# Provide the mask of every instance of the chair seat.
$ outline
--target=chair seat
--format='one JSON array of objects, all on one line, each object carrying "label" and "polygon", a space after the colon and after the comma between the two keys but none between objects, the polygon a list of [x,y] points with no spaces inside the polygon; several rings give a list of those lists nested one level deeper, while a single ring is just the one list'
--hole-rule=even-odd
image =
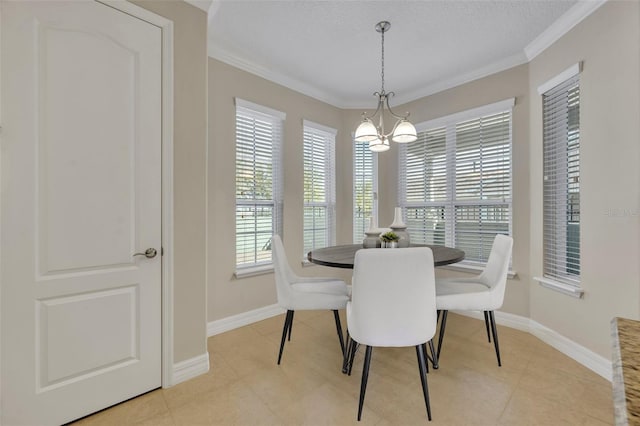
[{"label": "chair seat", "polygon": [[309,282],[304,281],[291,284],[291,306],[283,306],[287,309],[296,310],[304,310],[327,309],[333,310],[340,309],[344,309],[349,299],[349,289],[344,281],[327,279],[326,281],[322,281],[316,280]]},{"label": "chair seat", "polygon": [[498,309],[500,304],[495,295],[488,286],[479,280],[473,279],[440,279],[436,281],[436,306],[438,310],[489,310]]}]

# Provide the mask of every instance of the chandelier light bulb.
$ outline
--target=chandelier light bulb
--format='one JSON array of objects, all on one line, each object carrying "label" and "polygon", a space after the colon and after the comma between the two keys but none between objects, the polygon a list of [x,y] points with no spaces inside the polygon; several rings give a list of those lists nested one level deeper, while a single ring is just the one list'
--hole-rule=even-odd
[{"label": "chandelier light bulb", "polygon": [[414,125],[405,119],[402,119],[397,125],[393,133],[392,140],[397,143],[405,143],[414,142],[417,138],[417,132]]},{"label": "chandelier light bulb", "polygon": [[355,133],[355,140],[358,142],[368,142],[375,141],[378,137],[378,132],[374,124],[368,118],[364,118],[360,125],[358,127]]}]

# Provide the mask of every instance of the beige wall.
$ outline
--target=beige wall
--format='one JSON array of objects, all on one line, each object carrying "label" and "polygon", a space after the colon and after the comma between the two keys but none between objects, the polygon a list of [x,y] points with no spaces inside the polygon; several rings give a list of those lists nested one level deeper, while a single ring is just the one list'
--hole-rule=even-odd
[{"label": "beige wall", "polygon": [[[235,266],[235,254],[233,248],[217,242],[216,236],[226,233],[234,233],[234,205],[235,113],[234,96],[287,113],[284,138],[285,187],[284,218],[284,241],[290,260],[302,275],[336,275],[349,280],[349,272],[314,266],[301,270],[300,263],[302,256],[302,119],[308,119],[338,129],[336,149],[338,229],[338,243],[350,243],[352,238],[352,148],[351,133],[359,123],[361,110],[341,110],[210,58],[209,63],[210,111],[209,148],[209,263],[209,321],[259,308],[276,302],[273,273],[241,279],[232,278]],[[509,283],[504,310],[528,317],[528,211],[528,68],[521,66],[399,107],[398,111],[410,110],[415,123],[513,97],[517,98],[514,110],[514,233],[517,241],[514,253],[514,267],[520,276]],[[397,203],[397,146],[379,156],[379,222],[381,226],[392,222],[394,207]]]},{"label": "beige wall", "polygon": [[302,235],[303,199],[302,135],[304,119],[337,129],[336,148],[337,165],[336,169],[338,217],[337,243],[348,243],[351,239],[351,224],[339,218],[350,217],[352,195],[350,168],[346,168],[344,162],[351,158],[351,144],[345,142],[342,132],[343,120],[341,110],[210,58],[209,63],[209,189],[209,233],[208,321],[212,321],[277,303],[273,273],[238,279],[233,278],[235,267],[235,102],[236,97],[286,113],[283,135],[284,185],[283,240],[291,264],[298,273],[306,275],[330,274],[347,278],[346,271],[326,271],[324,267],[311,266],[302,271],[303,247]]},{"label": "beige wall", "polygon": [[206,178],[207,90],[207,54],[206,50],[207,28],[207,16],[205,12],[181,1],[156,1],[146,0],[133,3],[173,21],[174,25],[174,216],[174,322],[174,362],[179,362],[206,353],[206,258],[205,254],[206,204]]},{"label": "beige wall", "polygon": [[638,2],[609,1],[530,63],[530,99],[531,241],[531,270],[533,276],[542,276],[542,150],[541,98],[537,93],[537,87],[578,61],[584,61],[584,68],[580,77],[581,107],[580,113],[581,143],[580,151],[581,173],[581,279],[585,292],[584,299],[578,300],[541,287],[531,281],[531,318],[609,359],[611,350],[609,321],[616,316],[638,318],[640,281],[639,269],[639,182],[640,136],[639,65],[640,13]]},{"label": "beige wall", "polygon": [[[399,112],[410,111],[412,122],[417,123],[513,97],[517,99],[513,112],[513,269],[519,274],[508,283],[503,311],[531,318],[608,359],[610,351],[609,320],[618,315],[637,318],[640,312],[639,235],[640,144],[639,55],[640,7],[638,2],[609,1],[531,62],[394,108]],[[287,170],[285,192],[285,243],[288,254],[299,271],[302,246],[302,175],[301,146],[302,118],[309,119],[337,129],[338,243],[347,243],[351,241],[352,132],[358,124],[360,111],[338,109],[217,61],[209,59],[210,106],[209,195],[209,322],[277,302],[272,274],[234,281],[234,250],[212,239],[212,235],[233,234],[234,177],[234,96],[287,112],[285,131],[285,163]],[[582,273],[585,298],[578,300],[541,287],[532,279],[542,271],[541,107],[537,87],[580,59],[585,62],[581,80],[581,149]],[[379,156],[379,222],[381,226],[391,222],[397,199],[397,147]],[[307,274],[338,274],[348,280],[348,272],[312,267],[301,272]],[[438,275],[465,275],[440,269]]]}]

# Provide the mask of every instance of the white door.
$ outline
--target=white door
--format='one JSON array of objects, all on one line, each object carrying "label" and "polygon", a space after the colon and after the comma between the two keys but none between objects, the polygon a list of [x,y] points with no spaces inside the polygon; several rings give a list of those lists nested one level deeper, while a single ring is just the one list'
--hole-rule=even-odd
[{"label": "white door", "polygon": [[[2,102],[0,232],[2,424],[60,424],[161,386],[161,36],[161,29],[102,3],[86,1],[1,1]],[[156,257],[132,256],[149,248],[157,250]]]}]

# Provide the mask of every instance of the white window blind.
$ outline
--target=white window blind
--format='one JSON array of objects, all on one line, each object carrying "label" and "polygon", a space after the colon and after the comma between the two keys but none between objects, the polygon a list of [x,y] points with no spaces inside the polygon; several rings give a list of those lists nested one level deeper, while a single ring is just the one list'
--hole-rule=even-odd
[{"label": "white window blind", "polygon": [[451,193],[448,180],[447,161],[446,127],[419,132],[417,141],[402,146],[400,153],[400,206],[404,208],[407,226],[412,243],[444,245],[445,243],[447,217],[450,216],[449,200]]},{"label": "white window blind", "polygon": [[498,233],[510,235],[512,203],[511,192],[511,107],[505,110],[503,102],[496,106],[497,111],[485,110],[482,115],[470,118],[463,113],[433,121],[439,126],[419,125],[418,141],[401,146],[399,158],[399,205],[403,207],[412,242],[452,246],[465,250],[465,261],[483,263],[487,261],[494,237]]},{"label": "white window blind", "polygon": [[368,218],[377,218],[377,155],[369,149],[368,143],[354,142],[353,147],[353,238],[354,243],[361,243],[369,226]]},{"label": "white window blind", "polygon": [[576,75],[542,94],[543,106],[543,217],[544,277],[565,284],[579,286],[580,282],[580,171],[579,156],[580,128],[579,123],[579,75]]},{"label": "white window blind", "polygon": [[336,131],[311,122],[305,121],[303,134],[304,192],[304,206],[303,235],[304,257],[311,250],[333,245],[335,241],[335,141]]},{"label": "white window blind", "polygon": [[465,258],[470,261],[487,262],[495,235],[500,234],[510,235],[511,213],[511,111],[505,111],[456,124],[455,151],[455,190],[454,235],[455,247],[465,251]]},{"label": "white window blind", "polygon": [[236,265],[238,269],[270,264],[272,260],[270,246],[270,239],[273,233],[280,233],[282,218],[282,177],[281,163],[282,125],[284,114],[237,99],[236,104]]}]

